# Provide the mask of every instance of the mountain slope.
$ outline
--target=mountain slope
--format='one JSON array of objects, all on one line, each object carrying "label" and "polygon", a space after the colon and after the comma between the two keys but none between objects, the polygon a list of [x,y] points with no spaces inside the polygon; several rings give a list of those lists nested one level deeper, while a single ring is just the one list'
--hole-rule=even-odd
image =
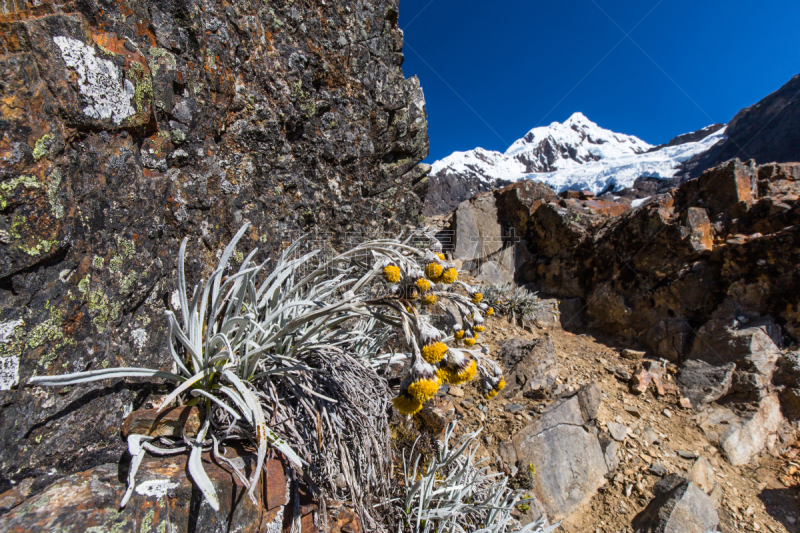
[{"label": "mountain slope", "polygon": [[569,189],[589,189],[596,193],[613,188],[631,187],[638,177],[668,178],[680,172],[682,163],[704,152],[725,138],[724,129],[716,125],[675,139],[666,145],[655,147],[636,137],[617,133],[600,127],[580,113],[575,113],[567,121],[533,129],[514,143],[503,153],[478,148],[465,152],[457,152],[433,164],[424,214],[429,216],[448,212],[473,195],[524,178],[543,182],[557,191]]},{"label": "mountain slope", "polygon": [[800,75],[797,75],[779,89],[752,106],[742,109],[731,121],[726,129],[727,139],[707,152],[700,154],[687,163],[687,177],[697,177],[707,169],[733,158],[742,160],[755,159],[759,165],[772,162],[783,163],[800,161],[800,93]]}]

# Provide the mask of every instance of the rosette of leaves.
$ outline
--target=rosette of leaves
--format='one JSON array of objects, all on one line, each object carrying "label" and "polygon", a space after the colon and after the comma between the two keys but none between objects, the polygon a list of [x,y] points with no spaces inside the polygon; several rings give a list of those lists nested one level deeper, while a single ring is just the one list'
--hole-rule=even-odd
[{"label": "rosette of leaves", "polygon": [[510,283],[505,283],[499,286],[487,284],[482,285],[478,288],[483,297],[483,301],[497,312],[507,316],[513,321],[535,314],[539,300],[537,293]]}]

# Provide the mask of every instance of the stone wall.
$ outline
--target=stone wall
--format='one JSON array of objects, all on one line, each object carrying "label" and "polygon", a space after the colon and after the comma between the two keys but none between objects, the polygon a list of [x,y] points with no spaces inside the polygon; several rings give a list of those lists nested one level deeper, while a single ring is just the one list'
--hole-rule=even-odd
[{"label": "stone wall", "polygon": [[189,236],[187,269],[192,282],[207,274],[222,246],[245,221],[253,224],[233,258],[236,263],[255,245],[262,260],[302,233],[393,234],[420,217],[428,167],[417,165],[428,153],[425,103],[418,79],[402,77],[402,32],[398,27],[398,0],[271,0],[267,2],[200,0],[33,2],[17,0],[0,4],[0,398],[0,493],[14,480],[34,477],[41,486],[60,476],[118,460],[124,449],[118,433],[123,418],[130,410],[147,407],[155,391],[150,385],[125,382],[53,390],[25,387],[28,377],[116,366],[164,367],[167,363],[165,310],[173,304],[176,252],[182,237]]}]

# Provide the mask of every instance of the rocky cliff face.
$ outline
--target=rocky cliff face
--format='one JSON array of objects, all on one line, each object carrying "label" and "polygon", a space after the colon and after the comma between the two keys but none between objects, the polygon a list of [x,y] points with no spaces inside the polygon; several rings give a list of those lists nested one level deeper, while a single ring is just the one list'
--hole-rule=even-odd
[{"label": "rocky cliff face", "polygon": [[[760,316],[772,317],[794,342],[800,337],[800,281],[796,267],[800,254],[798,231],[800,227],[800,163],[761,165],[733,160],[662,194],[636,201],[564,194],[559,198],[547,186],[525,180],[497,191],[486,193],[461,204],[452,219],[455,259],[462,259],[478,276],[495,265],[520,284],[528,284],[548,295],[580,299],[586,321],[604,332],[641,341],[661,357],[675,361],[688,357],[695,334],[725,302],[733,302],[739,311],[730,315],[751,321]],[[460,240],[469,241],[472,248],[486,252],[477,257],[459,255]],[[499,235],[485,243],[481,235]],[[517,261],[500,261],[508,254]]]},{"label": "rocky cliff face", "polygon": [[403,78],[402,32],[398,28],[398,0],[227,2],[204,0],[33,2],[3,2],[0,34],[0,294],[0,492],[14,479],[37,478],[46,472],[61,475],[118,459],[123,449],[118,433],[124,415],[151,402],[152,386],[114,383],[59,390],[25,388],[29,376],[117,366],[161,367],[166,363],[164,310],[171,306],[176,252],[181,238],[190,236],[188,270],[196,281],[207,272],[219,249],[245,220],[253,223],[233,261],[257,245],[263,260],[302,233],[394,233],[420,216],[425,189],[425,168],[417,165],[428,153],[425,101],[417,78]]}]

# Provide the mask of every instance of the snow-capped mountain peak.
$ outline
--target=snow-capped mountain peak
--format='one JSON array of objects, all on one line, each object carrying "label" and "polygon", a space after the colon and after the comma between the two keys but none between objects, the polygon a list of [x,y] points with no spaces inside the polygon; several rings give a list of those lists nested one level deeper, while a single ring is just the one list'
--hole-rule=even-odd
[{"label": "snow-capped mountain peak", "polygon": [[548,126],[534,128],[515,142],[503,153],[478,148],[464,152],[456,152],[432,164],[432,175],[479,182],[479,188],[485,190],[503,182],[515,181],[524,178],[541,181],[560,191],[567,189],[590,189],[597,194],[613,185],[618,188],[631,186],[635,179],[642,176],[665,178],[674,176],[683,162],[706,150],[724,138],[724,129],[716,130],[696,141],[669,146],[655,147],[634,136],[617,133],[601,127],[577,111],[562,123],[554,122]]}]

